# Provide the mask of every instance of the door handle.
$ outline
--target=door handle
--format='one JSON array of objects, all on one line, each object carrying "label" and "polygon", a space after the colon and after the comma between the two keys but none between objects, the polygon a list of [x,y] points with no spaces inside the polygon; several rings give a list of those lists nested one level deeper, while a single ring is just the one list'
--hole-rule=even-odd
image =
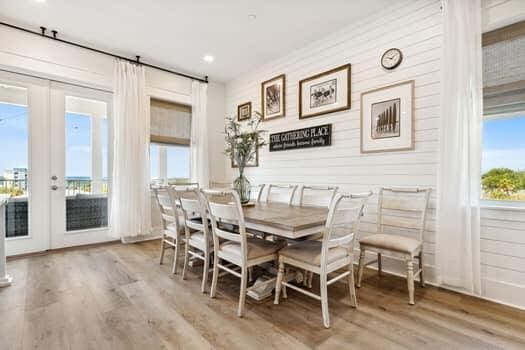
[{"label": "door handle", "polygon": [[55,175],[53,175],[51,178],[51,180],[55,181],[59,178]]},{"label": "door handle", "polygon": [[51,188],[51,190],[55,191],[58,190],[58,186],[56,185],[52,185]]}]

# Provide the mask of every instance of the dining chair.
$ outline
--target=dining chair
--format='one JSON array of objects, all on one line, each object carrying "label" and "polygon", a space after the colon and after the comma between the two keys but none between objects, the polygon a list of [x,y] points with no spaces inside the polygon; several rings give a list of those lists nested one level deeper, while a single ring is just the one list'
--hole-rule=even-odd
[{"label": "dining chair", "polygon": [[210,259],[212,251],[211,244],[211,234],[208,221],[205,200],[199,189],[194,188],[192,189],[176,190],[175,193],[180,204],[180,208],[183,215],[185,235],[184,234],[185,250],[182,277],[183,281],[186,276],[186,272],[188,268],[190,256],[203,261],[203,271],[201,288],[201,292],[205,293],[207,283],[210,263]]},{"label": "dining chair", "polygon": [[[373,193],[369,193],[345,195],[338,193],[332,202],[325,225],[322,241],[308,240],[292,244],[279,251],[279,268],[276,283],[274,303],[278,305],[281,291],[283,292],[283,297],[287,298],[286,287],[289,287],[306,295],[321,301],[323,322],[326,328],[330,328],[327,287],[341,279],[347,277],[352,306],[357,308],[357,302],[354,281],[353,267],[354,247],[364,206],[367,200]],[[288,265],[315,273],[320,275],[320,296],[288,282],[284,281],[285,267]],[[344,268],[347,270],[328,280],[328,274]]]},{"label": "dining chair", "polygon": [[330,208],[332,200],[333,200],[338,190],[338,186],[315,186],[303,185],[299,187],[299,196],[300,200],[299,204],[302,206],[317,207]]},{"label": "dining chair", "polygon": [[[238,308],[238,316],[242,317],[244,314],[246,291],[247,293],[248,270],[250,267],[267,262],[275,261],[277,258],[277,251],[282,248],[283,243],[276,243],[248,236],[246,231],[243,211],[238,194],[234,191],[230,190],[202,190],[207,200],[208,210],[212,224],[214,256],[213,273],[210,297],[214,298],[216,294],[218,278],[220,269],[241,278],[240,293]],[[227,226],[219,226],[219,222],[229,222],[234,224],[238,227],[238,231],[233,232],[227,229]],[[222,264],[222,260],[240,268],[240,273],[234,270],[231,265]]]},{"label": "dining chair", "polygon": [[[360,288],[364,267],[371,264],[377,263],[379,275],[382,270],[382,255],[386,254],[391,257],[403,259],[407,265],[407,281],[409,296],[409,304],[414,306],[414,278],[419,275],[420,285],[424,288],[423,267],[423,235],[425,228],[427,209],[431,192],[431,188],[389,188],[383,187],[379,189],[377,213],[377,233],[369,235],[359,240],[360,248],[360,253],[357,286]],[[410,237],[404,234],[389,233],[385,230],[398,230],[412,232],[417,231],[416,237]],[[378,255],[376,260],[365,263],[365,256],[367,251]],[[414,272],[414,260],[418,259],[418,270]]]},{"label": "dining chair", "polygon": [[[338,190],[338,186],[317,186],[303,185],[299,187],[299,202],[300,206],[324,208],[329,209],[334,198]],[[313,273],[306,271],[304,273],[303,285],[312,288],[312,283]],[[320,232],[319,233],[313,234],[306,237],[307,240],[315,240],[322,239],[324,233]]]},{"label": "dining chair", "polygon": [[182,242],[182,237],[184,234],[184,227],[180,221],[180,215],[177,206],[177,199],[174,190],[171,186],[161,186],[159,187],[152,187],[160,210],[160,215],[162,227],[162,233],[160,251],[160,264],[163,264],[165,249],[174,249],[174,256],[173,260],[172,273],[175,274],[177,270],[178,257]]},{"label": "dining chair", "polygon": [[260,202],[262,198],[266,186],[265,184],[261,184],[259,185],[252,185],[251,188],[251,200],[258,202]]},{"label": "dining chair", "polygon": [[295,193],[297,189],[297,185],[285,185],[269,184],[265,200],[267,202],[277,202],[286,204],[291,205]]}]

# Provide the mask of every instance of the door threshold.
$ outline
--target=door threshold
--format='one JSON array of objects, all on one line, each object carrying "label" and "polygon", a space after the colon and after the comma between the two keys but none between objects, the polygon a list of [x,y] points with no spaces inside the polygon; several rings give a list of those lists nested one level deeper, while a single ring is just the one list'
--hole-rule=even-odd
[{"label": "door threshold", "polygon": [[9,261],[32,257],[40,256],[58,253],[73,250],[84,249],[98,247],[108,245],[120,244],[122,242],[119,240],[112,240],[110,241],[106,241],[104,242],[87,244],[74,246],[60,248],[50,249],[42,251],[27,253],[12,255],[6,257],[6,260]]}]

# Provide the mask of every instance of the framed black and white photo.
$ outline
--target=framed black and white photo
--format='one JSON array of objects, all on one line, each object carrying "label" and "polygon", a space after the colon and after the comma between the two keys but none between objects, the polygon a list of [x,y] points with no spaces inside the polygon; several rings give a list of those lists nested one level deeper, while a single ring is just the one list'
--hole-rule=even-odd
[{"label": "framed black and white photo", "polygon": [[261,83],[261,100],[262,120],[267,120],[275,118],[282,117],[285,115],[285,75],[283,74],[278,76]]},{"label": "framed black and white photo", "polygon": [[[259,154],[258,149],[257,149],[254,156],[247,162],[246,167],[258,167],[259,165]],[[238,165],[236,161],[235,160],[236,157],[234,156],[231,160],[231,167],[234,168],[238,168]]]},{"label": "framed black and white photo", "polygon": [[248,102],[237,106],[239,107],[238,108],[237,114],[238,118],[238,121],[248,120],[251,118],[252,110],[251,112],[252,108],[251,102]]},{"label": "framed black and white photo", "polygon": [[350,91],[351,79],[351,65],[349,64],[303,79],[299,83],[299,118],[302,119],[343,110],[350,109],[351,105]]},{"label": "framed black and white photo", "polygon": [[393,151],[406,150],[413,149],[414,143],[414,81],[408,81],[365,92],[361,94],[361,153]]}]

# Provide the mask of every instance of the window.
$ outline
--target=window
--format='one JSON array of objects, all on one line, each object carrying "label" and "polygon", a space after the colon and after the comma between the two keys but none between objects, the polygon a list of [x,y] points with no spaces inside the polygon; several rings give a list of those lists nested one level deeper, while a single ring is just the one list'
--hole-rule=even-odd
[{"label": "window", "polygon": [[509,204],[525,203],[525,63],[525,36],[515,34],[521,32],[511,29],[520,26],[525,29],[525,21],[484,34],[483,39],[483,77],[484,113],[483,136],[482,171],[481,179],[482,189],[482,200],[505,201]]},{"label": "window", "polygon": [[190,144],[191,122],[191,107],[183,105],[151,99],[151,117],[150,172],[152,181],[163,183],[181,183],[188,182],[190,178]]}]

